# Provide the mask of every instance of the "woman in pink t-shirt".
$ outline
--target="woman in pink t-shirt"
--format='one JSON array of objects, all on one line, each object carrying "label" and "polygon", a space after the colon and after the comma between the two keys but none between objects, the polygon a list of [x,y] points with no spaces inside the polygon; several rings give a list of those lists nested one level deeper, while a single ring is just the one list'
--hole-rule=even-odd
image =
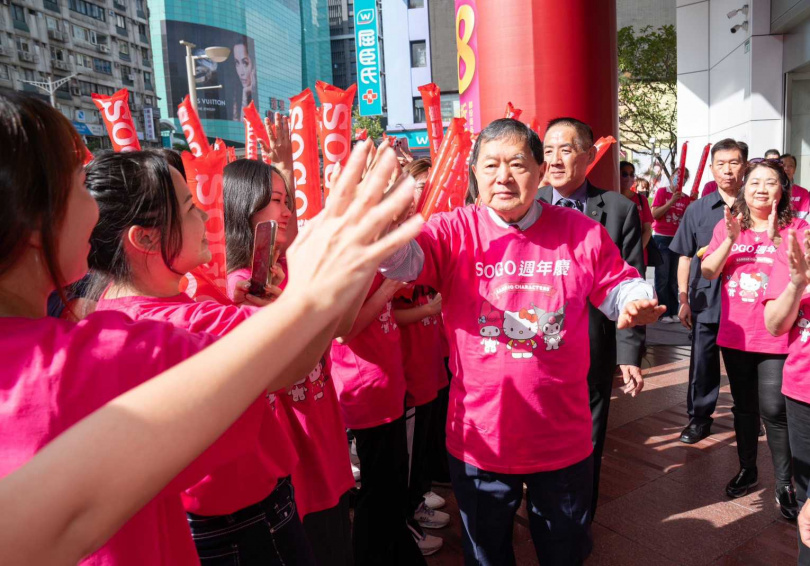
[{"label": "woman in pink t-shirt", "polygon": [[794,183],[794,178],[797,166],[796,157],[790,154],[785,154],[780,157],[782,164],[791,184],[791,200],[796,216],[799,218],[805,219],[810,211],[810,191]]},{"label": "woman in pink t-shirt", "polygon": [[734,401],[734,419],[740,470],[726,487],[727,496],[734,498],[743,497],[758,481],[757,452],[760,415],[765,425],[776,478],[776,499],[784,516],[794,520],[798,512],[795,492],[791,480],[791,458],[784,396],[781,391],[783,368],[788,350],[787,337],[775,339],[765,329],[763,295],[770,288],[773,265],[785,230],[807,226],[805,222],[795,218],[790,203],[789,181],[782,167],[776,161],[750,161],[744,179],[744,188],[738,196],[733,211],[725,210],[725,219],[716,226],[713,237],[702,258],[702,277],[711,280],[722,276],[721,313],[717,344],[721,347]]},{"label": "woman in pink t-shirt", "polygon": [[[793,478],[796,490],[797,504],[801,507],[800,526],[803,517],[810,519],[810,506],[806,505],[808,486],[810,482],[810,383],[810,268],[810,229],[789,231],[787,244],[778,252],[771,278],[771,283],[765,293],[765,325],[775,337],[788,336],[788,354],[783,371],[782,392],[786,398],[786,410],[791,452],[793,457]],[[799,564],[810,564],[810,547],[799,537]]]},{"label": "woman in pink t-shirt", "polygon": [[[296,252],[292,271],[296,291],[259,313],[203,353],[182,361],[213,341],[211,337],[190,334],[169,324],[148,321],[136,322],[116,311],[95,313],[78,323],[45,317],[48,294],[85,275],[90,236],[98,217],[98,206],[85,189],[82,165],[87,149],[61,113],[32,96],[0,92],[0,147],[15,148],[0,155],[0,191],[4,205],[0,212],[0,353],[4,362],[0,378],[0,500],[5,511],[0,519],[4,562],[42,564],[80,561],[91,564],[198,564],[178,492],[214,467],[253,449],[263,413],[261,391],[290,383],[272,364],[300,371],[316,361],[305,347],[326,340],[336,326],[340,327],[381,259],[413,236],[419,225],[411,224],[371,246],[391,216],[400,213],[412,193],[408,188],[374,208],[394,166],[392,153],[381,161],[362,191],[370,196],[351,209],[329,206],[321,227],[314,226]],[[351,158],[339,188],[332,189],[337,198],[352,201],[368,152],[364,146]],[[161,488],[218,437],[218,441],[156,498]],[[252,403],[251,408],[229,430],[228,426]],[[342,250],[336,259],[332,246]],[[281,341],[295,327],[296,333]]]},{"label": "woman in pink t-shirt", "polygon": [[620,188],[622,195],[629,199],[635,204],[638,211],[642,228],[642,244],[644,251],[644,260],[646,266],[648,262],[648,253],[647,248],[652,236],[653,215],[648,200],[640,194],[632,190],[633,183],[635,182],[635,166],[631,163],[623,160],[620,164],[621,179],[620,177]]},{"label": "woman in pink t-shirt", "polygon": [[[291,435],[300,459],[292,472],[296,504],[317,563],[347,566],[352,565],[351,529],[349,491],[355,484],[351,470],[346,434],[331,373],[331,361],[328,348],[316,366],[285,390],[276,392],[273,396],[278,410],[289,417]],[[258,222],[272,220],[278,221],[277,248],[282,254],[292,243],[295,233],[290,233],[290,227],[296,224],[293,200],[282,177],[275,168],[255,160],[239,160],[227,166],[223,182],[229,293],[232,297],[238,285],[244,285],[249,277],[255,227]],[[285,280],[278,285],[285,288]],[[288,157],[293,157],[290,147]],[[284,261],[282,256],[276,266]]]},{"label": "woman in pink t-shirt", "polygon": [[[219,304],[213,301],[195,302],[177,290],[184,275],[211,259],[205,228],[206,214],[195,207],[183,176],[168,164],[161,154],[149,152],[108,153],[94,160],[87,168],[87,188],[99,204],[100,220],[91,237],[90,265],[99,289],[104,288],[96,310],[120,310],[135,319],[161,320],[190,331],[224,335],[256,312],[258,308]],[[276,408],[274,395],[269,393],[264,403],[263,420],[255,450],[213,471],[196,484],[189,484],[183,495],[183,502],[189,515],[189,525],[201,561],[226,556],[243,564],[315,564],[295,503],[290,477],[298,460],[287,413]],[[244,178],[241,161],[225,167],[224,179]],[[269,181],[270,167],[256,160],[255,165],[268,171],[264,173]],[[282,184],[281,200],[287,198]],[[248,300],[258,302],[248,294]]]}]

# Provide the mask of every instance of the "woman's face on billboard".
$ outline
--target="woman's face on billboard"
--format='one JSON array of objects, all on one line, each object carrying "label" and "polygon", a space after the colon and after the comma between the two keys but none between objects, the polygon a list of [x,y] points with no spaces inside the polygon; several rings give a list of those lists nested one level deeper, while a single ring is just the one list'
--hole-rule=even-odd
[{"label": "woman's face on billboard", "polygon": [[249,87],[251,86],[253,70],[253,64],[245,44],[236,44],[233,49],[236,71],[243,87]]}]

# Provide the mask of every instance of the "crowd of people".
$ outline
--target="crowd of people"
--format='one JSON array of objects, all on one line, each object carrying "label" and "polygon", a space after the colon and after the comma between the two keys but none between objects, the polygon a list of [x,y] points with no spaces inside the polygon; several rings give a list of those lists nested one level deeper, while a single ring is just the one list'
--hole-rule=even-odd
[{"label": "crowd of people", "polygon": [[[792,183],[796,159],[747,160],[747,146],[730,139],[714,144],[711,167],[718,190],[697,200],[662,188],[651,203],[639,193],[633,164],[621,163],[621,192],[599,189],[585,177],[597,154],[590,126],[574,118],[552,119],[543,138],[516,119],[495,120],[479,133],[470,160],[470,204],[423,220],[416,209],[432,166],[429,159],[399,159],[388,143],[360,142],[336,175],[323,212],[300,229],[296,217],[292,145],[283,116],[269,129],[273,165],[241,158],[225,166],[223,180],[229,304],[194,300],[180,291],[184,275],[211,261],[205,213],[195,206],[180,155],[168,149],[98,154],[85,166],[85,146],[67,119],[35,97],[2,91],[0,95],[0,146],[14,149],[0,156],[0,352],[5,363],[0,375],[0,544],[7,563],[160,564],[419,565],[443,543],[426,532],[458,519],[438,510],[446,502],[431,490],[434,480],[450,480],[459,507],[466,564],[513,564],[512,523],[525,495],[532,537],[540,564],[581,564],[589,555],[614,373],[621,374],[624,392],[634,397],[643,390],[644,325],[675,316],[694,331],[688,425],[681,440],[694,443],[708,435],[719,383],[719,345],[731,380],[740,469],[725,490],[737,498],[757,484],[756,458],[760,421],[764,422],[775,471],[775,495],[785,517],[796,518],[808,492],[810,415],[802,350],[810,333],[810,231],[798,212],[810,199]],[[278,223],[278,253],[262,293],[249,292],[255,225],[269,219]],[[659,303],[644,274],[655,259]],[[800,560],[810,564],[810,550],[802,544]]]}]

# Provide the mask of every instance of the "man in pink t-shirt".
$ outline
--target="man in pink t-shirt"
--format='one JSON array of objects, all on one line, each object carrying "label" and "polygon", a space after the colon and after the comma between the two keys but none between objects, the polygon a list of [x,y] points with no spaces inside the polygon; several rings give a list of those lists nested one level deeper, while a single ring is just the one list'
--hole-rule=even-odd
[{"label": "man in pink t-shirt", "polygon": [[[395,253],[381,268],[386,277],[431,286],[443,295],[442,312],[450,341],[451,389],[446,431],[451,477],[464,524],[464,548],[467,564],[514,563],[512,532],[513,518],[523,498],[523,484],[528,486],[530,525],[539,563],[581,564],[591,550],[590,516],[593,464],[587,373],[589,368],[588,306],[593,303],[622,329],[655,321],[661,313],[651,287],[624,261],[605,228],[577,210],[534,201],[544,171],[542,142],[532,130],[514,119],[496,120],[482,131],[472,153],[472,186],[480,190],[481,206],[469,206],[433,216],[415,241]],[[640,375],[628,373],[625,391],[636,395],[644,384]]]}]

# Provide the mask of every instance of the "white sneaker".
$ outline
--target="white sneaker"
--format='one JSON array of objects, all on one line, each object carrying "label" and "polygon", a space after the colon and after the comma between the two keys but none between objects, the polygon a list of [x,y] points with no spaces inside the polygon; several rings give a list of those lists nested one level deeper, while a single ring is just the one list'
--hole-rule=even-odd
[{"label": "white sneaker", "polygon": [[354,478],[356,482],[360,481],[361,475],[360,467],[352,462],[351,466]]},{"label": "white sneaker", "polygon": [[448,525],[450,520],[450,515],[446,513],[429,508],[424,502],[419,505],[414,514],[414,518],[422,528],[439,529]]},{"label": "white sneaker", "polygon": [[428,556],[436,553],[443,547],[443,539],[432,535],[428,535],[419,529],[408,523],[408,527],[423,556]]},{"label": "white sneaker", "polygon": [[679,318],[675,316],[663,316],[665,317],[661,317],[660,322],[666,324],[670,324],[680,322]]},{"label": "white sneaker", "polygon": [[445,499],[440,496],[432,491],[430,491],[424,494],[425,504],[427,507],[436,510],[441,508],[446,505]]}]

